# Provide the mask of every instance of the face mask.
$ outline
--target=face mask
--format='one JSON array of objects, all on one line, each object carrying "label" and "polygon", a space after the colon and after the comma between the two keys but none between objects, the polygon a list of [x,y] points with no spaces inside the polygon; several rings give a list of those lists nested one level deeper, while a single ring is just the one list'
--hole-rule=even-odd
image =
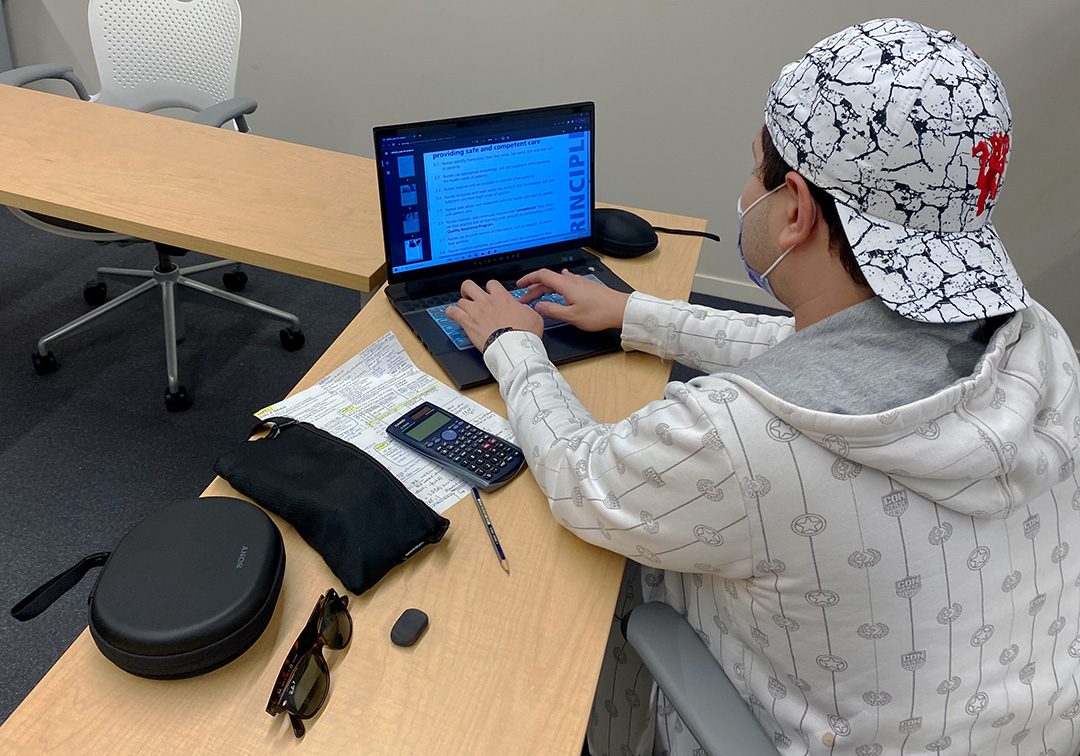
[{"label": "face mask", "polygon": [[767,192],[757,199],[745,211],[741,207],[741,195],[737,201],[738,223],[738,231],[737,248],[746,272],[751,281],[775,298],[775,295],[768,281],[767,277],[777,266],[797,245],[793,245],[787,249],[772,263],[767,270],[759,274],[750,267],[746,260],[741,247],[741,237],[744,217],[752,208],[766,198],[783,188],[783,183],[781,185]]}]

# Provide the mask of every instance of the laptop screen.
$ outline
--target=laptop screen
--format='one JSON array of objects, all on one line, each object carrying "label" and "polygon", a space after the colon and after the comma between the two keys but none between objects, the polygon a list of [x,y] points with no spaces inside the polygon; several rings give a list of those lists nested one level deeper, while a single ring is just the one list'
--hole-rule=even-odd
[{"label": "laptop screen", "polygon": [[590,243],[592,234],[593,186],[593,103],[578,104],[374,129],[389,277],[391,282],[520,258],[529,254],[563,251]]}]

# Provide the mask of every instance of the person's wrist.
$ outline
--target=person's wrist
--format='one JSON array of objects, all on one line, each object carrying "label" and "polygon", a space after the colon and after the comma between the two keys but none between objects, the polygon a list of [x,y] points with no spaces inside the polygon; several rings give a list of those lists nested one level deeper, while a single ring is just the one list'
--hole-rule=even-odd
[{"label": "person's wrist", "polygon": [[494,329],[487,338],[480,352],[484,353],[499,337],[505,333],[520,330],[511,326]]},{"label": "person's wrist", "polygon": [[621,329],[625,321],[625,315],[631,294],[623,292],[618,292],[621,300],[617,313],[618,311],[617,317],[611,325],[612,328],[619,328]]}]

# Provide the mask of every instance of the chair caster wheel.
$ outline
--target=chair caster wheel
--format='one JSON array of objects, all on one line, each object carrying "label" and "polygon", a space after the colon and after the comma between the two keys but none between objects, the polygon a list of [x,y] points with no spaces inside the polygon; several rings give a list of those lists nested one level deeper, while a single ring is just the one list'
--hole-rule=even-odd
[{"label": "chair caster wheel", "polygon": [[281,329],[279,333],[280,340],[284,349],[291,352],[301,349],[305,343],[305,337],[301,330]]},{"label": "chair caster wheel", "polygon": [[51,351],[46,354],[42,355],[36,352],[32,354],[32,359],[35,372],[39,375],[46,375],[55,372],[59,366],[54,354]]},{"label": "chair caster wheel", "polygon": [[84,286],[83,293],[84,299],[89,306],[94,307],[99,306],[105,302],[107,297],[107,287],[105,282],[94,280],[90,280]]},{"label": "chair caster wheel", "polygon": [[169,412],[178,412],[187,410],[192,404],[192,400],[187,393],[184,386],[179,386],[177,392],[171,392],[167,390],[165,394],[165,401],[166,407]]},{"label": "chair caster wheel", "polygon": [[248,280],[247,274],[243,271],[231,271],[223,274],[222,278],[224,286],[228,291],[235,292],[241,291],[246,287]]}]

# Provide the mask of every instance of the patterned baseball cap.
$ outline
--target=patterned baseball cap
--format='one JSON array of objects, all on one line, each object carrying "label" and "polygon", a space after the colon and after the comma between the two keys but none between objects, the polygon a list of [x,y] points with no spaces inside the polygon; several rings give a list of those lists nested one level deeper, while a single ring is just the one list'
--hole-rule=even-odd
[{"label": "patterned baseball cap", "polygon": [[780,154],[792,168],[832,196],[858,265],[870,286],[886,305],[904,317],[924,322],[966,322],[1019,310],[1028,306],[1028,296],[990,219],[1001,186],[1011,145],[1011,113],[1001,81],[988,64],[952,34],[900,19],[881,19],[854,25],[818,43],[800,60],[786,66],[766,95],[765,124]]}]

